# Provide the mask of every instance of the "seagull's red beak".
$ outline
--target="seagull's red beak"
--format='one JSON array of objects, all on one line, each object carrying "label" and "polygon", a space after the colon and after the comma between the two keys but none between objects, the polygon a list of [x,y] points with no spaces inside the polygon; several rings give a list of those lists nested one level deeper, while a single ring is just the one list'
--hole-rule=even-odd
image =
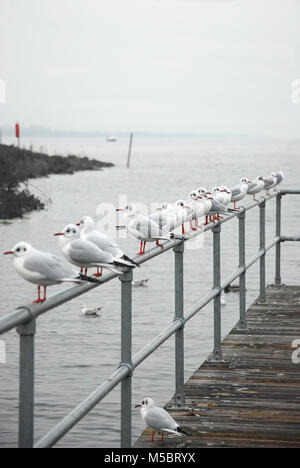
[{"label": "seagull's red beak", "polygon": [[55,233],[54,236],[61,236],[65,235],[61,232],[57,232],[59,233]]},{"label": "seagull's red beak", "polygon": [[201,199],[202,199],[202,195],[201,197],[200,195],[196,198]]},{"label": "seagull's red beak", "polygon": [[81,222],[77,223],[76,222],[76,226],[80,226],[79,227],[81,226]]},{"label": "seagull's red beak", "polygon": [[211,192],[206,192],[206,194],[211,195]]},{"label": "seagull's red beak", "polygon": [[14,254],[14,252],[10,250],[11,251],[4,252],[4,255],[7,255]]},{"label": "seagull's red beak", "polygon": [[117,208],[116,211],[119,212],[124,210],[121,208]]},{"label": "seagull's red beak", "polygon": [[142,407],[142,405],[141,404],[137,404],[136,403],[135,408]]}]

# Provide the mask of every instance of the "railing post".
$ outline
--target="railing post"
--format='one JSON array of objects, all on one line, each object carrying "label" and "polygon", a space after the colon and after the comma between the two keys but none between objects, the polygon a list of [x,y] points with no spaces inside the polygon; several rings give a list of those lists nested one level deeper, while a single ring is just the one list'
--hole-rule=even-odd
[{"label": "railing post", "polygon": [[32,320],[18,327],[17,331],[20,336],[20,353],[19,388],[19,448],[32,448],[34,441],[34,338],[36,330],[36,320]]},{"label": "railing post", "polygon": [[259,203],[260,213],[260,251],[264,252],[262,257],[260,259],[260,291],[259,302],[264,303],[266,302],[265,287],[265,208],[266,204],[264,200],[263,202]]},{"label": "railing post", "polygon": [[[176,380],[175,389],[175,407],[181,407],[185,406],[184,379],[184,326],[183,326],[175,332],[175,376]],[[175,319],[183,319],[184,315],[184,264],[183,260],[184,254],[184,243],[182,242],[174,248],[175,256]]]},{"label": "railing post", "polygon": [[[121,365],[127,365],[130,370],[132,365],[132,277],[133,279],[132,271],[129,271],[119,276],[121,283]],[[131,372],[121,383],[121,448],[130,448],[132,440],[132,377]]]},{"label": "railing post", "polygon": [[[239,319],[238,328],[243,329],[247,329],[246,314],[246,270],[239,277],[239,285],[240,289],[239,296],[239,303],[240,315]],[[242,211],[238,216],[239,222],[239,268],[245,268],[245,222],[246,212]]]},{"label": "railing post", "polygon": [[[275,253],[276,257],[275,274],[275,284],[280,285],[281,283],[281,241],[279,241],[276,245],[276,249]],[[281,203],[282,195],[279,193],[276,198],[276,237],[280,238],[281,234]]]},{"label": "railing post", "polygon": [[214,341],[213,360],[222,360],[221,339],[222,341],[221,334],[221,256],[220,241],[221,225],[219,224],[212,229],[213,235],[213,288],[219,288],[219,293],[214,299]]}]

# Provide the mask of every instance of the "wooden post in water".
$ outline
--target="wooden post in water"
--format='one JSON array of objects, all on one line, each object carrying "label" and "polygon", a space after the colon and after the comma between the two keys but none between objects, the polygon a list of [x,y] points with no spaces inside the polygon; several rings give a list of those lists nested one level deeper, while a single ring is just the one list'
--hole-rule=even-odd
[{"label": "wooden post in water", "polygon": [[130,133],[129,149],[128,150],[127,166],[128,169],[130,166],[131,151],[132,147],[133,133]]}]

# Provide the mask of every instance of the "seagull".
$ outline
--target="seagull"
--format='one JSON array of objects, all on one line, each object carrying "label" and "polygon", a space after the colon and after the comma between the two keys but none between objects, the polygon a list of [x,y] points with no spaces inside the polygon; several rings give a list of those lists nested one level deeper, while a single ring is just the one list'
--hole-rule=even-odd
[{"label": "seagull", "polygon": [[184,225],[185,222],[191,220],[193,215],[193,209],[186,202],[182,200],[177,200],[174,206],[174,209],[176,217],[176,223],[175,227],[177,227],[181,225],[182,229],[182,234],[185,234],[185,230]]},{"label": "seagull", "polygon": [[150,215],[149,218],[151,219],[161,227],[165,227],[169,230],[170,230],[174,229],[176,222],[176,216],[174,207],[171,203],[163,202],[160,207],[156,209],[156,212]]},{"label": "seagull", "polygon": [[258,201],[254,195],[264,189],[265,185],[264,179],[263,176],[258,176],[257,178],[248,185],[247,193],[253,195],[253,199],[254,201]]},{"label": "seagull", "polygon": [[81,311],[81,314],[88,317],[94,317],[99,315],[98,312],[100,312],[102,308],[103,307],[99,307],[89,308],[85,305],[83,303],[80,307]]},{"label": "seagull", "polygon": [[139,239],[141,241],[140,250],[137,255],[141,255],[145,253],[146,241],[156,241],[156,245],[163,248],[163,245],[159,243],[159,240],[164,240],[183,239],[182,236],[172,233],[160,226],[154,221],[150,218],[139,213],[134,204],[128,204],[123,208],[119,208],[115,211],[124,211],[127,223],[127,228],[129,233],[131,237]]},{"label": "seagull", "polygon": [[277,183],[277,179],[276,174],[274,171],[272,174],[268,176],[263,179],[265,183],[265,187],[264,187],[266,191],[266,194],[269,195],[269,190],[274,187],[275,187]]},{"label": "seagull", "polygon": [[[50,253],[46,253],[38,250],[26,242],[19,242],[10,250],[4,253],[4,255],[14,255],[14,266],[18,274],[24,279],[34,284],[38,285],[38,299],[33,303],[42,303],[46,301],[46,288],[49,286],[59,284],[63,282],[72,282],[79,283],[87,281],[91,282],[95,282],[96,280],[78,273],[73,266],[72,266],[59,257]],[[44,287],[44,295],[41,299],[41,286]]]},{"label": "seagull", "polygon": [[[89,241],[93,243],[102,250],[111,254],[115,259],[119,259],[119,261],[125,261],[130,263],[135,266],[139,266],[132,259],[125,255],[121,248],[115,241],[105,234],[100,232],[96,230],[96,226],[94,220],[88,216],[84,216],[78,224],[76,225],[81,227],[80,238]],[[103,270],[99,269],[101,271],[97,270],[97,276],[101,276]]]},{"label": "seagull", "polygon": [[[110,251],[103,250],[94,243],[84,238],[78,238],[78,227],[72,224],[67,226],[60,232],[53,235],[61,237],[59,244],[62,253],[67,260],[74,265],[87,269],[93,267],[109,269],[117,273],[121,273],[125,270],[135,268],[135,265],[120,258],[115,257]],[[94,276],[99,277],[103,273],[98,271]]]},{"label": "seagull", "polygon": [[234,209],[240,209],[236,207],[236,202],[239,201],[245,197],[247,193],[248,187],[248,186],[250,183],[250,181],[245,177],[243,177],[240,181],[240,183],[232,188],[231,191],[231,201],[235,202],[234,203]]},{"label": "seagull", "polygon": [[143,287],[147,286],[147,284],[149,280],[148,278],[144,278],[146,279],[136,280],[132,281],[132,286],[139,287]]},{"label": "seagull", "polygon": [[[189,193],[189,198],[187,204],[191,207],[192,213],[192,215],[190,219],[190,226],[191,230],[196,230],[198,226],[199,228],[198,218],[203,216],[205,211],[205,206],[203,202],[202,201],[203,197],[199,193],[198,191],[194,190]],[[192,219],[195,219],[195,227],[192,226]]]},{"label": "seagull", "polygon": [[141,402],[134,407],[140,407],[141,416],[144,421],[148,427],[152,428],[152,436],[151,443],[154,439],[155,432],[159,432],[162,433],[161,440],[162,442],[164,437],[164,432],[168,432],[177,435],[177,436],[188,435],[188,433],[184,431],[165,409],[155,406],[154,402],[151,398],[147,397],[142,400]]},{"label": "seagull", "polygon": [[278,185],[283,181],[284,177],[284,175],[282,171],[278,171],[280,172],[272,172],[272,176],[276,177],[277,180],[276,183],[274,187],[274,192],[276,189],[277,185]]}]

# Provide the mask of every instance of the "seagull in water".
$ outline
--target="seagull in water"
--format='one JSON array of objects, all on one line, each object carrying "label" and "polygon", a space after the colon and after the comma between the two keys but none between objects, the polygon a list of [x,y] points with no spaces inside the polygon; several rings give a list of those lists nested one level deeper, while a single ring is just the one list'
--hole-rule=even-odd
[{"label": "seagull in water", "polygon": [[127,229],[131,237],[141,240],[140,249],[137,255],[141,255],[145,254],[146,242],[151,242],[156,241],[156,245],[163,248],[163,245],[158,241],[163,240],[183,239],[182,236],[172,233],[165,229],[161,227],[154,221],[149,217],[142,215],[136,208],[134,204],[128,204],[123,208],[119,208],[115,211],[124,211],[126,219],[127,225]]},{"label": "seagull in water", "polygon": [[80,308],[81,310],[81,314],[88,317],[95,317],[99,316],[98,312],[100,312],[102,308],[101,306],[99,307],[88,308],[85,304],[82,304]]},{"label": "seagull in water", "polygon": [[[67,282],[79,283],[88,281],[89,282],[94,282],[98,280],[83,275],[77,272],[74,267],[55,255],[37,250],[27,242],[19,242],[10,250],[4,253],[4,255],[14,255],[14,266],[18,274],[24,279],[38,286],[38,299],[33,303],[42,303],[46,301],[46,288],[49,286]],[[44,287],[44,295],[41,299],[41,287]]]},{"label": "seagull in water", "polygon": [[[135,265],[120,258],[115,257],[110,250],[106,251],[103,250],[94,243],[84,238],[78,238],[78,232],[79,230],[77,226],[70,224],[65,227],[62,232],[55,233],[54,236],[61,236],[59,244],[62,253],[69,262],[86,270],[85,275],[88,268],[96,267],[98,268],[105,268],[113,271],[117,273],[122,273],[127,269],[131,269],[135,267]],[[102,273],[97,272],[94,276],[99,277]]]},{"label": "seagull in water", "polygon": [[141,416],[144,421],[148,427],[152,428],[152,437],[151,442],[153,442],[155,433],[156,432],[162,433],[161,440],[162,442],[164,437],[164,432],[172,433],[178,436],[188,435],[170,415],[166,410],[160,407],[155,406],[154,402],[151,398],[147,397],[142,400],[141,402],[134,407],[140,407]]}]

